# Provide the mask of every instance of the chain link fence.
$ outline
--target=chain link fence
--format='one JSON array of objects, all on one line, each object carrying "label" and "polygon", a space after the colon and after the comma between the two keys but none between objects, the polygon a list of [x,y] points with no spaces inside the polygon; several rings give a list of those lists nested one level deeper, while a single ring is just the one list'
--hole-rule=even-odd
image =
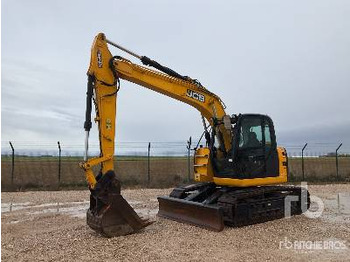
[{"label": "chain link fence", "polygon": [[[84,172],[80,169],[79,164],[82,160],[83,145],[62,142],[54,143],[40,143],[10,142],[2,141],[1,170],[1,186],[3,191],[33,189],[41,190],[65,188],[86,188]],[[122,142],[116,143],[115,171],[125,187],[172,187],[192,180],[193,176],[193,147],[198,143],[189,141],[178,142]],[[289,181],[329,182],[340,181],[350,181],[350,150],[345,145],[326,143],[310,143],[306,144],[296,144],[284,145],[287,149],[289,158]],[[98,144],[91,144],[89,151],[92,156],[96,156],[100,153]],[[95,167],[95,173],[98,173],[99,167]]]}]

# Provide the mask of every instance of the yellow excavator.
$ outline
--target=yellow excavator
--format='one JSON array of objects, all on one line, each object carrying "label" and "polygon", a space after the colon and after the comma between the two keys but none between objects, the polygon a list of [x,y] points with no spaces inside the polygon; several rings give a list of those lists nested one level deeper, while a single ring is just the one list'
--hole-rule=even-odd
[{"label": "yellow excavator", "polygon": [[[300,200],[291,202],[291,214],[301,214],[309,204],[309,197],[301,198],[304,189],[300,187],[276,185],[287,182],[287,154],[285,148],[277,146],[273,122],[267,115],[257,114],[240,114],[228,115],[225,111],[225,105],[219,97],[207,89],[197,80],[180,74],[145,56],[141,56],[107,39],[102,32],[95,37],[92,47],[90,65],[87,73],[88,77],[86,108],[86,116],[84,126],[86,133],[84,162],[79,165],[84,169],[90,192],[90,206],[87,212],[87,224],[93,229],[108,237],[126,235],[136,232],[150,224],[149,220],[141,219],[120,193],[120,181],[114,171],[115,127],[116,123],[116,103],[121,79],[131,82],[185,103],[195,108],[201,113],[204,130],[202,136],[204,145],[195,148],[194,161],[194,183],[175,188],[169,196],[158,197],[159,207],[159,216],[217,231],[223,230],[225,224],[229,226],[242,226],[284,217],[285,200],[288,195]],[[88,159],[88,144],[89,132],[92,126],[91,115],[93,103],[96,111],[95,121],[99,130],[100,153],[98,157]],[[120,56],[112,56],[107,45],[114,46],[139,59],[143,65],[136,64]],[[100,172],[95,176],[92,168],[100,164]]]}]

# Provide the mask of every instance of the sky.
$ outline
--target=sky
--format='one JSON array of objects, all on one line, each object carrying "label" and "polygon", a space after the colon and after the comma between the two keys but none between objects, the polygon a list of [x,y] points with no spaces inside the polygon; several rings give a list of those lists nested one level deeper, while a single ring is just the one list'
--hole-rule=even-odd
[{"label": "sky", "polygon": [[[86,74],[90,58],[90,48],[95,35],[103,31],[109,39],[141,55],[145,55],[183,74],[199,79],[204,86],[221,97],[227,106],[227,113],[260,113],[269,115],[273,119],[279,144],[295,145],[307,142],[336,144],[343,142],[345,148],[350,148],[350,18],[350,2],[346,0],[305,0],[281,1],[277,0],[203,1],[86,1],[2,0],[1,5],[1,66],[1,102],[2,144],[10,140],[18,144],[36,144],[63,141],[67,144],[84,144],[84,125]],[[117,105],[117,141],[186,141],[190,135],[198,139],[203,129],[199,112],[187,105],[128,82],[122,80]],[[112,55],[120,55],[139,63],[136,59],[111,46]],[[97,143],[96,125],[91,135],[91,143]]]}]

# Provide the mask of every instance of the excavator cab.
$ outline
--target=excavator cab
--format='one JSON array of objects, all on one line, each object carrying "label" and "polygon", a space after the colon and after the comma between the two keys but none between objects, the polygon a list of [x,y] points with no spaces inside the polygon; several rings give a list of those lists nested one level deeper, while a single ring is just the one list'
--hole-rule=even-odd
[{"label": "excavator cab", "polygon": [[[232,143],[231,152],[224,158],[220,158],[216,157],[216,154],[212,154],[212,160],[215,176],[223,178],[231,178],[248,179],[270,177],[275,177],[279,175],[279,163],[276,139],[273,122],[267,115],[255,114],[241,114],[232,118],[230,122],[234,125],[232,128]],[[212,146],[211,151],[214,152],[218,150]]]},{"label": "excavator cab", "polygon": [[238,168],[233,176],[236,175],[245,178],[252,178],[275,177],[279,175],[278,164],[279,166],[278,158],[276,138],[272,120],[267,115],[250,114],[246,114],[241,116],[238,127],[236,131],[238,140],[234,149],[237,150],[235,162]]}]

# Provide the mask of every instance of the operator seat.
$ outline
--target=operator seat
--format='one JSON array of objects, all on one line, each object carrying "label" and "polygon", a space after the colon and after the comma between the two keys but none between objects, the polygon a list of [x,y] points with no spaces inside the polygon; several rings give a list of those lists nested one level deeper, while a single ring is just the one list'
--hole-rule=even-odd
[{"label": "operator seat", "polygon": [[257,140],[257,136],[255,132],[251,131],[252,132],[249,132],[248,136],[248,140],[246,146],[249,147],[259,147],[261,145],[258,139]]}]

